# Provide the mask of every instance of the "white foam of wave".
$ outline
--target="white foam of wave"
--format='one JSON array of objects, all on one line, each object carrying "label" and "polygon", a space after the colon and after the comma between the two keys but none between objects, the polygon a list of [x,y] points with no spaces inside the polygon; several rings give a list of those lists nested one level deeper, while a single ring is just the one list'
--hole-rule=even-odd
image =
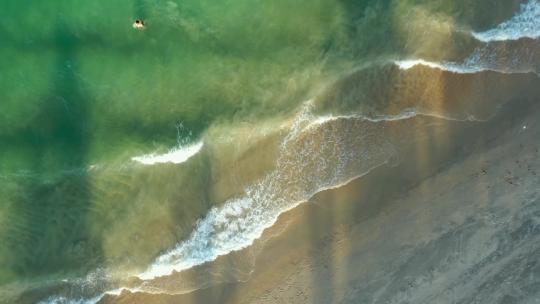
[{"label": "white foam of wave", "polygon": [[155,153],[134,157],[131,158],[131,159],[144,165],[153,165],[163,163],[170,163],[179,164],[184,162],[196,154],[201,150],[203,146],[203,141],[187,146],[183,146],[175,148],[164,154],[153,154]]},{"label": "white foam of wave", "polygon": [[138,288],[134,288],[122,287],[116,289],[110,290],[102,293],[97,296],[88,299],[82,298],[76,299],[70,298],[63,296],[53,296],[41,301],[37,304],[94,304],[98,303],[107,295],[117,296],[121,295],[125,290],[132,293],[141,292],[149,293],[149,291]]},{"label": "white foam of wave", "polygon": [[103,295],[97,297],[89,299],[72,299],[62,296],[54,296],[50,297],[45,300],[38,302],[38,304],[95,304],[99,302],[103,296]]},{"label": "white foam of wave", "polygon": [[535,39],[540,37],[540,1],[536,0],[530,0],[527,4],[522,4],[519,12],[510,19],[498,25],[496,28],[482,32],[473,32],[472,35],[477,39],[484,42],[511,40],[516,40],[525,37]]},{"label": "white foam of wave", "polygon": [[182,242],[173,249],[157,258],[149,268],[137,276],[144,280],[170,275],[175,271],[181,271],[214,260],[218,257],[250,246],[256,239],[260,238],[266,228],[271,227],[277,220],[280,214],[308,200],[317,193],[324,190],[339,187],[379,166],[387,163],[394,151],[390,144],[368,126],[339,124],[339,121],[328,120],[329,123],[317,124],[317,118],[310,114],[309,105],[291,124],[290,131],[281,144],[280,151],[275,170],[268,173],[265,177],[246,188],[243,196],[229,200],[224,205],[211,209],[204,218],[198,221],[194,230],[188,239]]},{"label": "white foam of wave", "polygon": [[432,68],[455,73],[464,74],[476,73],[485,70],[489,70],[489,68],[483,67],[472,62],[468,64],[461,64],[453,62],[445,62],[439,63],[425,60],[421,59],[410,59],[406,60],[397,60],[393,62],[402,70],[407,70],[419,65],[426,66]]},{"label": "white foam of wave", "polygon": [[405,109],[397,115],[377,115],[372,117],[363,115],[352,114],[350,115],[332,115],[320,116],[313,120],[309,125],[321,125],[333,121],[341,119],[359,119],[371,122],[394,121],[403,120],[415,117],[419,115],[424,115],[419,113],[418,113],[416,109]]},{"label": "white foam of wave", "polygon": [[489,70],[504,73],[535,73],[540,76],[540,63],[538,60],[540,57],[534,48],[520,47],[508,47],[500,46],[500,43],[492,43],[476,49],[465,59],[462,66],[475,67],[479,70]]},{"label": "white foam of wave", "polygon": [[409,60],[405,60],[395,61],[395,63],[400,69],[407,70],[419,65],[429,66],[428,67],[440,69],[444,69],[444,67],[440,64],[420,59],[411,59]]},{"label": "white foam of wave", "polygon": [[463,63],[451,62],[442,62],[440,63],[419,59],[399,60],[393,61],[401,70],[407,70],[417,66],[424,66],[449,72],[460,74],[472,74],[485,71],[492,71],[500,73],[539,73],[538,66],[530,62],[534,62],[534,58],[528,58],[532,56],[526,56],[528,52],[521,52],[518,50],[512,54],[513,56],[510,61],[507,54],[506,60],[501,60],[496,52],[486,47],[475,50],[470,56],[465,59]]}]

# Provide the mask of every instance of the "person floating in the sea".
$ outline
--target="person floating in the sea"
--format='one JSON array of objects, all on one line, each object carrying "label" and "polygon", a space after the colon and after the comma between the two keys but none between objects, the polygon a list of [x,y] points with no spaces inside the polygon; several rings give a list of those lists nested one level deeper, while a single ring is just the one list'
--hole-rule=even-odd
[{"label": "person floating in the sea", "polygon": [[145,25],[144,26],[144,21],[139,19],[136,19],[132,26],[133,26],[134,29],[144,29]]}]

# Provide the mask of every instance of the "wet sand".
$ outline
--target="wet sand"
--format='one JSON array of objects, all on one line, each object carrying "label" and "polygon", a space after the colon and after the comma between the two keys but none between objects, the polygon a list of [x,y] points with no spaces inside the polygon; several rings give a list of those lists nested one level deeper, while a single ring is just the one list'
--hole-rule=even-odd
[{"label": "wet sand", "polygon": [[[212,269],[234,269],[258,247],[252,274],[245,273],[243,283],[223,283],[182,295],[157,295],[125,292],[119,297],[106,297],[100,303],[535,303],[540,297],[540,197],[540,106],[534,100],[506,104],[498,115],[487,122],[460,122],[429,118],[415,118],[431,128],[418,129],[417,138],[399,154],[404,156],[396,167],[383,166],[343,187],[319,193],[310,202],[282,215],[279,220],[253,247],[221,258],[205,267]],[[233,281],[222,277],[222,282]]]}]

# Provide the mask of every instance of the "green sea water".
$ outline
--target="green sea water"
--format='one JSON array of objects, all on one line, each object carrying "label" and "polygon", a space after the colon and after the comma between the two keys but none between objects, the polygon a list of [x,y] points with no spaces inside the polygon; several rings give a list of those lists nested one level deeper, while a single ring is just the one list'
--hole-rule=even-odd
[{"label": "green sea water", "polygon": [[[81,277],[98,268],[144,269],[158,255],[183,239],[192,231],[195,221],[211,208],[238,194],[244,186],[274,165],[271,147],[258,164],[242,140],[246,134],[257,134],[264,143],[266,128],[272,134],[310,99],[325,96],[320,102],[319,113],[342,112],[353,109],[341,100],[329,102],[334,95],[332,84],[362,67],[380,61],[409,58],[462,60],[478,45],[471,37],[460,37],[462,31],[486,30],[511,17],[519,9],[520,1],[439,1],[405,0],[401,1],[305,0],[242,0],[210,1],[206,0],[30,1],[2,0],[0,4],[0,289],[50,280]],[[169,165],[144,167],[132,162],[131,157],[151,153],[162,153],[180,145],[189,145],[204,139],[206,149],[180,168]],[[374,95],[387,90],[380,74],[377,83],[361,90]],[[234,170],[243,180],[233,187],[223,181]],[[131,25],[136,18],[144,19],[145,30],[134,30]],[[224,136],[233,138],[234,144],[218,145]],[[246,160],[233,166],[229,160]]]},{"label": "green sea water", "polygon": [[[89,166],[123,166],[133,156],[171,148],[179,142],[195,141],[211,123],[252,120],[287,112],[295,108],[315,87],[322,75],[324,48],[337,33],[341,20],[339,6],[327,1],[289,3],[285,1],[272,2],[232,1],[217,3],[210,1],[48,1],[4,1],[0,4],[1,24],[0,68],[2,72],[0,115],[0,170],[2,181],[0,213],[1,222],[0,281],[4,283],[58,272],[93,269],[105,260],[102,245],[106,234],[121,235],[129,230],[126,224],[116,229],[108,226],[123,219],[114,216],[134,212],[127,209],[138,196],[150,196],[147,200],[160,201],[152,192],[166,192],[156,181],[129,181],[123,176],[137,173],[89,173]],[[184,185],[183,195],[197,201],[206,186],[203,179],[195,186]],[[135,18],[144,19],[147,26],[142,32],[130,27]],[[134,192],[140,185],[145,185],[144,193]],[[125,183],[129,190],[118,189],[118,183]],[[197,176],[205,177],[204,169],[197,169]]]},{"label": "green sea water", "polygon": [[[515,4],[498,4],[493,7],[488,20],[475,10],[466,10],[462,2],[403,1],[398,4],[388,1],[275,1],[271,3],[256,1],[228,1],[217,3],[206,1],[117,1],[113,3],[98,1],[76,3],[56,0],[47,2],[2,1],[1,38],[2,97],[0,127],[3,145],[2,171],[69,169],[91,163],[124,157],[134,151],[150,151],[149,145],[174,145],[176,138],[175,126],[180,122],[197,137],[216,120],[235,120],[242,121],[287,113],[312,96],[334,76],[371,58],[390,56],[403,56],[417,51],[418,46],[408,47],[409,40],[414,42],[414,33],[402,33],[400,14],[407,12],[421,14],[456,14],[458,19],[472,20],[484,27],[496,22],[493,12],[502,11],[500,19],[507,16]],[[148,27],[143,31],[133,31],[131,24],[135,18],[145,19]],[[486,5],[480,1],[475,6],[482,7]]]}]

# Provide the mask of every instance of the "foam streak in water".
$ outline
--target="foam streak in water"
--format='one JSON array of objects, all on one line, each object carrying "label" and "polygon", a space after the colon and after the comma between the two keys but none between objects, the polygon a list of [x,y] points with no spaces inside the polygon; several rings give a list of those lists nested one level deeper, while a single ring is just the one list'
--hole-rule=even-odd
[{"label": "foam streak in water", "polygon": [[500,73],[538,73],[538,69],[534,67],[536,65],[530,62],[535,60],[529,58],[523,54],[516,52],[509,62],[507,57],[505,62],[495,54],[487,47],[485,48],[476,49],[469,57],[465,59],[463,63],[449,62],[442,62],[440,63],[428,61],[421,59],[399,60],[394,62],[401,70],[407,70],[419,66],[423,66],[444,71],[460,74],[472,74],[485,71],[492,71]]},{"label": "foam streak in water", "polygon": [[[125,291],[133,293],[140,292],[144,291],[138,288],[131,288],[123,287],[101,293],[100,295],[87,299],[83,298],[77,299],[70,298],[63,296],[53,296],[41,301],[37,304],[94,304],[98,303],[107,295],[117,296],[121,295]],[[145,289],[144,292],[149,293]]]},{"label": "foam streak in water", "polygon": [[536,0],[532,0],[527,3],[522,5],[520,12],[510,19],[500,24],[496,28],[483,32],[472,32],[473,36],[477,39],[484,42],[511,40],[515,40],[526,37],[534,39],[540,37],[540,1]]},{"label": "foam streak in water", "polygon": [[54,296],[40,302],[37,304],[94,304],[98,302],[102,297],[102,296],[97,297],[90,299],[71,299],[61,296]]},{"label": "foam streak in water", "polygon": [[467,64],[460,64],[452,62],[444,62],[440,63],[428,61],[421,59],[411,59],[409,60],[401,60],[393,62],[401,69],[407,70],[419,65],[421,65],[450,72],[462,74],[466,74],[475,73],[487,70],[491,70],[489,68],[480,66],[475,63]]},{"label": "foam streak in water", "polygon": [[203,142],[199,142],[190,146],[175,148],[164,154],[150,154],[134,157],[131,159],[144,165],[151,165],[163,163],[170,163],[179,164],[184,162],[196,154],[201,150],[203,146]]}]

